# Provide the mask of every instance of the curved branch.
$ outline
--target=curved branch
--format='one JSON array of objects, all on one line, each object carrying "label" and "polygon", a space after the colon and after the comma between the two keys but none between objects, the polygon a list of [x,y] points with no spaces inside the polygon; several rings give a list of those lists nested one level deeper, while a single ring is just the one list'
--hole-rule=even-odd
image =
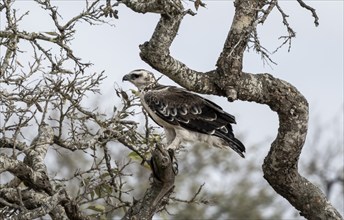
[{"label": "curved branch", "polygon": [[207,73],[202,73],[189,69],[186,65],[170,56],[169,48],[177,33],[182,19],[185,13],[174,14],[168,17],[162,14],[152,37],[149,41],[140,46],[141,52],[141,58],[155,69],[159,71],[187,89],[201,93],[208,93],[227,97],[230,101],[234,100],[253,101],[260,104],[266,104],[274,111],[278,113],[280,125],[277,136],[272,145],[263,165],[264,176],[273,188],[290,202],[296,209],[300,210],[300,214],[309,219],[342,219],[341,215],[327,200],[322,191],[298,173],[298,160],[306,137],[308,125],[308,103],[301,93],[291,84],[267,74],[251,74],[242,72],[243,55],[249,41],[251,32],[255,30],[258,20],[257,12],[264,8],[264,2],[255,0],[235,0],[236,10],[233,21],[222,52],[217,62],[217,69]]},{"label": "curved branch", "polygon": [[253,74],[243,73],[243,75],[234,89],[241,89],[238,93],[238,99],[242,100],[253,101],[263,104],[267,104],[272,110],[277,112],[279,117],[279,125],[278,134],[272,145],[263,165],[264,177],[274,189],[291,203],[294,207],[300,211],[300,214],[308,219],[342,219],[341,215],[328,201],[324,194],[320,189],[305,178],[300,175],[298,171],[298,162],[306,137],[308,125],[308,105],[307,101],[295,87],[284,81],[275,78],[268,74]]},{"label": "curved branch", "polygon": [[49,180],[48,176],[44,173],[33,170],[33,169],[22,162],[11,158],[5,155],[0,155],[0,173],[7,171],[12,173],[16,176],[28,186],[36,190],[40,191],[44,191],[50,195],[52,195],[52,187],[49,181]]},{"label": "curved branch", "polygon": [[[140,55],[143,60],[158,71],[163,73],[170,78],[178,83],[185,88],[202,93],[215,94],[219,93],[217,86],[212,83],[211,73],[207,74],[204,74],[191,69],[181,62],[170,56],[170,52],[169,49],[178,32],[181,21],[186,14],[194,14],[189,10],[185,10],[178,0],[179,4],[178,10],[173,7],[166,11],[162,15],[150,40],[141,45],[140,46]],[[141,13],[152,12],[152,8],[150,6],[147,10],[141,3],[138,5],[133,1],[124,1],[123,3],[134,11],[139,7]],[[156,14],[161,10],[157,10]],[[159,7],[163,9],[163,6]]]},{"label": "curved branch", "polygon": [[[32,190],[21,190],[13,188],[4,188],[0,190],[0,197],[2,200],[0,203],[0,208],[4,204],[12,208],[21,211],[16,215],[11,217],[10,219],[34,219],[44,216],[58,208],[60,202],[65,199],[63,195],[60,191],[51,196],[46,196],[41,193],[36,192]],[[60,211],[58,219],[66,219],[63,214],[62,210],[58,210]],[[3,219],[9,219],[6,215],[6,213],[0,213],[0,217],[7,217]],[[21,202],[21,206],[15,204],[20,204]],[[1,216],[1,215],[5,214],[5,216]]]},{"label": "curved branch", "polygon": [[[47,169],[44,160],[49,146],[53,143],[54,135],[54,131],[50,126],[43,122],[39,128],[38,134],[32,142],[30,147],[28,150],[24,150],[26,147],[24,143],[11,143],[9,139],[5,139],[0,142],[0,148],[12,146],[25,151],[26,156],[23,162],[12,158],[4,154],[0,154],[0,173],[7,171],[11,173],[23,182],[27,186],[29,190],[18,188],[14,189],[8,185],[0,190],[0,197],[4,198],[0,203],[0,209],[4,203],[15,209],[19,209],[20,213],[14,216],[14,219],[32,219],[49,214],[57,219],[67,219],[66,215],[71,219],[89,220],[89,218],[82,213],[78,206],[73,200],[69,198],[67,193],[64,189],[56,190],[56,185],[51,182],[47,174]],[[20,206],[17,205],[19,202]]]}]

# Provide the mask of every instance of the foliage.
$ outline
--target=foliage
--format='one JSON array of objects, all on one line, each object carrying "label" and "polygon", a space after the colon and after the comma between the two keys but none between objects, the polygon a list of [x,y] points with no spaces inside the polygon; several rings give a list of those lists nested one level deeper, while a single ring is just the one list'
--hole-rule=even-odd
[{"label": "foliage", "polygon": [[[137,123],[129,118],[135,114],[134,108],[136,96],[129,96],[119,88],[114,91],[122,100],[122,104],[115,109],[113,115],[105,115],[95,106],[88,106],[89,97],[99,96],[99,87],[105,78],[104,72],[90,72],[91,63],[84,63],[71,49],[76,24],[81,21],[92,25],[112,22],[104,20],[109,6],[112,11],[111,5],[101,5],[100,1],[86,2],[84,8],[79,14],[67,21],[62,18],[53,2],[36,0],[37,4],[49,13],[57,32],[31,32],[20,29],[20,22],[26,19],[28,12],[18,12],[11,1],[3,0],[0,9],[4,19],[1,24],[6,26],[0,31],[1,41],[1,87],[0,91],[1,103],[1,163],[2,183],[0,187],[2,218],[13,216],[30,219],[46,215],[85,219],[90,215],[105,216],[114,210],[131,206],[131,197],[127,196],[133,189],[126,186],[126,178],[132,174],[126,172],[126,168],[132,164],[131,160],[114,161],[110,155],[109,144],[114,141],[119,142],[140,156],[144,162],[154,139],[147,126],[147,133],[143,135],[137,132]],[[45,159],[47,154],[56,161],[58,169],[53,172],[47,168]],[[40,206],[53,199],[56,201],[46,208]],[[34,207],[22,205],[30,202]],[[43,164],[39,168],[34,164]],[[37,143],[37,139],[43,139]]]}]

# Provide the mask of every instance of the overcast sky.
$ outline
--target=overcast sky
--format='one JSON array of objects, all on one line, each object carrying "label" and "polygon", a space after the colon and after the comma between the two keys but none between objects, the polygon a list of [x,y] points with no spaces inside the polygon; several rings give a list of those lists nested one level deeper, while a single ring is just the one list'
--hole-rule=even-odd
[{"label": "overcast sky", "polygon": [[[343,1],[306,1],[306,3],[315,8],[320,18],[320,25],[315,27],[311,13],[298,5],[297,1],[280,1],[280,5],[289,16],[289,22],[296,33],[296,38],[293,39],[291,51],[284,47],[271,57],[278,65],[264,65],[259,55],[252,51],[245,53],[244,66],[244,71],[255,73],[267,72],[296,86],[307,99],[310,106],[310,113],[309,134],[314,135],[316,125],[330,126],[328,130],[332,129],[330,125],[335,126],[339,136],[343,134],[343,28]],[[101,87],[104,101],[100,107],[103,111],[110,112],[115,104],[119,102],[115,97],[113,88],[115,82],[124,89],[135,88],[130,84],[121,82],[122,76],[133,69],[142,68],[152,70],[147,64],[140,59],[138,45],[143,43],[149,39],[159,18],[157,14],[137,14],[123,6],[119,6],[119,20],[115,21],[115,28],[106,25],[96,26],[91,26],[81,23],[77,24],[77,31],[71,47],[77,56],[94,64],[92,70],[100,72],[105,69],[105,74],[108,78]],[[186,16],[181,25],[179,33],[171,48],[171,54],[191,68],[200,71],[207,71],[215,68],[216,61],[221,51],[230,26],[234,12],[233,1],[203,1],[207,4],[207,8],[200,8],[196,16]],[[253,103],[238,101],[229,104],[225,98],[211,97],[228,112],[236,116],[237,120],[234,130],[237,134],[245,135],[244,143],[248,146],[247,155],[250,159],[249,145],[266,141],[271,142],[277,134],[278,120],[276,114],[267,107]],[[36,31],[54,31],[51,18],[31,1],[18,1],[14,4],[22,11],[30,10],[29,19],[23,21],[20,26],[21,30]],[[281,16],[275,8],[264,25],[259,27],[260,38],[263,46],[273,52],[280,43],[279,36],[286,34]],[[83,8],[83,1],[53,1],[54,5],[59,5],[61,15],[66,19],[70,18]],[[269,145],[262,145],[263,153],[258,158],[262,160],[269,149]],[[168,84],[174,84],[165,76],[161,82]],[[302,156],[306,155],[305,151],[311,150],[311,146],[307,146],[303,151]],[[189,7],[193,8],[192,4],[185,1]]]},{"label": "overcast sky", "polygon": [[[244,71],[254,73],[267,72],[296,86],[309,102],[310,106],[310,133],[315,121],[326,122],[343,113],[343,1],[305,1],[311,6],[315,8],[320,18],[320,25],[315,28],[311,13],[298,5],[297,1],[281,1],[280,5],[289,16],[289,22],[296,33],[296,37],[292,42],[292,47],[290,53],[286,46],[270,57],[278,64],[264,65],[259,55],[252,51],[245,54],[244,65]],[[100,71],[105,70],[105,74],[108,78],[102,86],[103,95],[112,96],[114,82],[125,89],[133,88],[131,84],[121,82],[122,76],[133,69],[144,68],[151,70],[149,66],[140,59],[138,45],[149,39],[159,18],[158,14],[139,14],[133,12],[121,5],[118,9],[120,19],[115,21],[115,28],[105,25],[95,26],[79,23],[72,48],[77,56],[94,64],[91,70]],[[206,71],[214,69],[216,61],[221,51],[230,26],[234,10],[233,1],[205,1],[208,8],[200,8],[196,16],[186,16],[182,23],[179,33],[171,48],[172,55],[194,69],[200,71]],[[278,123],[276,115],[266,106],[240,101],[229,103],[223,98],[214,98],[220,105],[229,112],[237,117],[237,124],[234,129],[239,133],[245,133],[248,143],[256,143],[267,137],[274,138]],[[30,1],[15,1],[21,11],[30,10],[30,18],[23,21],[20,27],[25,30],[40,31],[54,31],[51,20],[45,12]],[[259,26],[260,39],[264,47],[272,51],[282,42],[278,37],[286,34],[280,14],[275,9],[269,17],[264,26]],[[58,5],[63,18],[69,19],[82,9],[81,1],[53,1],[53,4]],[[107,111],[112,110],[113,102],[105,102],[102,108]],[[165,76],[162,81],[167,84],[173,83]],[[191,2],[187,6],[193,7]]]},{"label": "overcast sky", "polygon": [[[316,9],[320,19],[320,25],[315,27],[311,13],[298,5],[295,1],[281,1],[280,3],[285,12],[290,15],[289,21],[295,32],[297,37],[293,39],[291,51],[288,53],[287,47],[282,48],[279,52],[270,56],[279,65],[264,65],[259,55],[253,52],[248,52],[245,56],[244,71],[255,73],[266,72],[291,83],[299,89],[309,102],[310,106],[310,134],[317,122],[324,123],[343,114],[343,1],[308,1],[306,2]],[[133,88],[131,84],[122,84],[121,77],[133,69],[142,68],[152,69],[140,59],[138,45],[149,39],[160,16],[153,14],[137,14],[124,7],[119,7],[120,20],[116,21],[116,27],[112,28],[103,26],[95,27],[82,26],[76,37],[73,47],[76,53],[85,59],[95,63],[94,69],[106,70],[108,84],[103,85],[104,94],[113,95],[112,83],[117,82],[120,86]],[[216,61],[221,51],[231,23],[234,12],[233,2],[229,1],[206,1],[207,9],[201,8],[196,16],[186,16],[182,23],[179,33],[171,48],[172,55],[194,69],[200,71],[206,71],[214,69]],[[235,115],[238,123],[235,127],[235,132],[244,133],[248,144],[256,143],[266,139],[273,140],[276,134],[278,123],[277,116],[266,106],[240,101],[229,103],[223,98],[214,99],[229,112]],[[275,9],[264,26],[259,27],[261,43],[272,52],[281,42],[278,37],[286,34],[280,15]],[[172,83],[168,78],[164,77],[163,83]],[[343,130],[342,124],[339,129]]]}]

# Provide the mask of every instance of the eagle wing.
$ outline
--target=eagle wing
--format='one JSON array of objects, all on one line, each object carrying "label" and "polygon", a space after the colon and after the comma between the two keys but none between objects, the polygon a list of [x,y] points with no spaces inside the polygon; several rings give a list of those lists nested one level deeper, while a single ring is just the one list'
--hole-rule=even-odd
[{"label": "eagle wing", "polygon": [[154,112],[159,118],[172,125],[180,126],[188,130],[205,134],[212,135],[219,137],[226,141],[230,147],[243,156],[242,152],[245,152],[245,146],[237,139],[234,136],[231,124],[235,124],[235,117],[232,115],[226,112],[219,106],[211,101],[193,93],[187,91],[181,88],[170,86],[160,86],[160,87],[147,91],[143,97],[145,102],[152,112]]}]

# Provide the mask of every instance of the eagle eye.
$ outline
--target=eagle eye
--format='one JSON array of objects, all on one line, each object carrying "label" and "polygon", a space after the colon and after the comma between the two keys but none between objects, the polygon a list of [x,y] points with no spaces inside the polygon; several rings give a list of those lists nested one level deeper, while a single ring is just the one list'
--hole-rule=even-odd
[{"label": "eagle eye", "polygon": [[140,74],[133,73],[132,75],[131,73],[131,78],[134,79],[136,79],[140,77]]}]

